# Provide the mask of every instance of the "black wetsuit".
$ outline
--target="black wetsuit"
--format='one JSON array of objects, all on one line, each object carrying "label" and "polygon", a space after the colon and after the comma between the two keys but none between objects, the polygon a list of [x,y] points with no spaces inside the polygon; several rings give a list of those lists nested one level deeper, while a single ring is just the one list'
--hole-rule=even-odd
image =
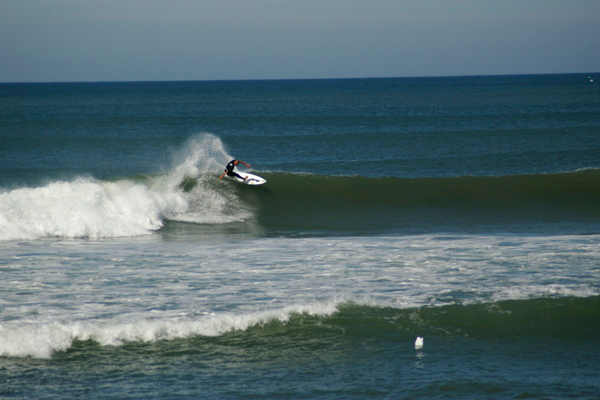
[{"label": "black wetsuit", "polygon": [[226,171],[228,176],[235,177],[237,177],[243,180],[245,179],[234,171],[235,166],[234,163],[237,160],[231,160],[227,165],[225,171]]}]

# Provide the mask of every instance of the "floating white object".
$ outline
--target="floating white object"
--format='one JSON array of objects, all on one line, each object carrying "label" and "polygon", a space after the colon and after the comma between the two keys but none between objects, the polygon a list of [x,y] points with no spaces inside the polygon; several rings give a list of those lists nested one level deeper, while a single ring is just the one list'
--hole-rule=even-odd
[{"label": "floating white object", "polygon": [[419,349],[423,348],[423,344],[424,340],[423,337],[417,337],[415,343],[415,349]]}]

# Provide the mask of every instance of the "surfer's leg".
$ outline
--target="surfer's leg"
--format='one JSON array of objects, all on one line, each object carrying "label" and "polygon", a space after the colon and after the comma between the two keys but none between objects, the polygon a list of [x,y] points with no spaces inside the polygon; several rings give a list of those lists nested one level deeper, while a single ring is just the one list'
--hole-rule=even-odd
[{"label": "surfer's leg", "polygon": [[237,177],[245,181],[246,179],[246,178],[242,176],[235,172],[231,172],[227,174],[230,176]]}]

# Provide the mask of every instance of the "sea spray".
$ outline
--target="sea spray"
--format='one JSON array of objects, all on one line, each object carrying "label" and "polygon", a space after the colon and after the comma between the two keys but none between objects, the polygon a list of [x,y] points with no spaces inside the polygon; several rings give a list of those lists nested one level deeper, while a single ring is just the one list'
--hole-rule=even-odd
[{"label": "sea spray", "polygon": [[[171,220],[200,224],[222,224],[247,220],[252,216],[252,212],[236,195],[232,188],[216,180],[217,175],[232,157],[227,152],[220,138],[208,133],[203,133],[193,137],[174,153],[173,158],[174,167],[168,174],[158,177],[152,185],[153,188],[172,191],[183,188],[185,192],[184,196],[188,205],[186,212],[171,216]],[[189,188],[184,184],[189,183]]]},{"label": "sea spray", "polygon": [[196,179],[203,175],[214,173],[223,169],[226,164],[232,157],[227,153],[221,140],[217,137],[208,133],[204,133],[192,137],[181,148],[174,152],[173,157],[173,164],[174,166],[162,183],[167,183],[173,189],[180,184],[186,178]]},{"label": "sea spray", "polygon": [[[128,397],[134,399],[187,398],[458,398],[597,398],[600,391],[599,240],[600,96],[584,74],[560,75],[404,79],[193,82],[32,83],[1,85],[0,193],[22,188],[40,188],[59,182],[69,185],[83,176],[87,182],[135,186],[151,196],[173,193],[188,205],[184,212],[166,212],[156,233],[115,239],[17,240],[0,242],[0,331],[10,336],[0,342],[12,356],[0,356],[0,398],[75,398]],[[364,307],[341,303],[330,317],[291,313],[287,323],[274,319],[217,336],[187,335],[194,323],[228,327],[227,316],[241,325],[244,317],[296,304],[310,305],[336,295],[369,296],[384,304]],[[224,165],[216,155],[214,166],[195,159],[193,144],[202,142],[201,135],[187,141],[199,127],[218,133],[231,154],[250,162],[270,182],[259,189],[217,179]],[[242,205],[252,214],[250,221],[220,225],[171,221],[180,218],[223,220]],[[167,177],[191,155],[184,180]],[[428,346],[414,351],[415,336],[424,336]],[[27,355],[38,351],[50,360]]]},{"label": "sea spray", "polygon": [[[139,236],[159,230],[167,219],[198,223],[225,223],[247,219],[252,214],[241,205],[232,210],[227,210],[228,205],[237,203],[232,191],[219,190],[210,184],[212,177],[230,157],[226,152],[220,139],[208,133],[191,138],[175,157],[179,161],[169,172],[145,179],[141,182],[135,179],[125,178],[109,181],[102,181],[91,178],[78,178],[71,181],[54,182],[42,187],[17,189],[0,194],[0,240],[34,239],[44,237],[64,237],[69,238],[82,237],[97,238]],[[195,182],[194,188],[186,193],[181,185],[188,178]]]}]

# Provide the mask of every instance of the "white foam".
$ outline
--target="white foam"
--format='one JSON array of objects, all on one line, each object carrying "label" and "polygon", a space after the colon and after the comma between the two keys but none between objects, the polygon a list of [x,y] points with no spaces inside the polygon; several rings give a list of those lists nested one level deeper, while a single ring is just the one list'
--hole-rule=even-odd
[{"label": "white foam", "polygon": [[[44,237],[87,237],[94,238],[139,236],[162,228],[165,218],[198,223],[226,223],[249,218],[249,211],[242,209],[232,213],[224,213],[226,203],[237,203],[204,184],[202,174],[218,171],[230,158],[224,149],[221,140],[213,135],[205,134],[193,138],[185,145],[177,157],[178,163],[169,173],[153,178],[148,184],[137,183],[127,179],[111,182],[80,178],[72,181],[51,183],[43,187],[17,189],[0,194],[0,240],[34,239]],[[180,186],[185,178],[198,179],[199,185],[190,193],[184,193]]]},{"label": "white foam", "polygon": [[341,303],[400,309],[563,296],[598,296],[600,236],[466,236],[420,235],[410,237],[243,238],[221,241],[164,241],[154,235],[132,240],[86,240],[13,242],[0,244],[0,268],[5,282],[0,300],[0,355],[50,357],[54,351],[67,349],[77,340],[93,340],[103,345],[117,346],[127,341],[144,342],[201,335],[214,336],[272,321],[287,321],[295,312],[322,315],[333,313]]},{"label": "white foam", "polygon": [[211,189],[208,180],[216,178],[214,176],[206,175],[198,178],[198,184],[193,188],[191,192],[185,194],[188,205],[187,212],[172,216],[172,220],[202,224],[221,224],[244,221],[252,217],[251,211],[238,201],[234,192],[218,191]]},{"label": "white foam", "polygon": [[287,322],[293,314],[302,314],[322,316],[330,315],[337,311],[336,304],[332,302],[309,305],[298,305],[247,314],[236,314],[226,313],[219,315],[212,314],[205,317],[193,319],[180,319],[174,318],[153,320],[143,319],[136,322],[90,322],[52,323],[41,325],[28,325],[8,328],[0,325],[0,356],[19,357],[50,358],[55,351],[63,351],[69,349],[76,340],[84,341],[92,340],[104,346],[119,346],[127,342],[154,342],[160,340],[169,340],[200,336],[218,336],[235,331],[244,331],[251,327],[268,323],[274,321]]},{"label": "white foam", "polygon": [[186,178],[196,179],[203,175],[221,170],[224,166],[231,158],[225,150],[222,141],[217,137],[211,134],[206,133],[190,138],[173,156],[173,168],[168,174],[155,181],[152,186],[155,190],[168,191],[176,190],[181,183]]},{"label": "white foam", "polygon": [[169,214],[183,211],[187,206],[179,193],[160,193],[151,191],[145,186],[128,181],[110,182],[102,182],[91,179],[78,179],[71,182],[56,182],[40,188],[23,188],[0,194],[0,239],[5,240],[44,237],[48,236],[71,237],[110,237],[142,235],[162,227],[162,217]]}]

